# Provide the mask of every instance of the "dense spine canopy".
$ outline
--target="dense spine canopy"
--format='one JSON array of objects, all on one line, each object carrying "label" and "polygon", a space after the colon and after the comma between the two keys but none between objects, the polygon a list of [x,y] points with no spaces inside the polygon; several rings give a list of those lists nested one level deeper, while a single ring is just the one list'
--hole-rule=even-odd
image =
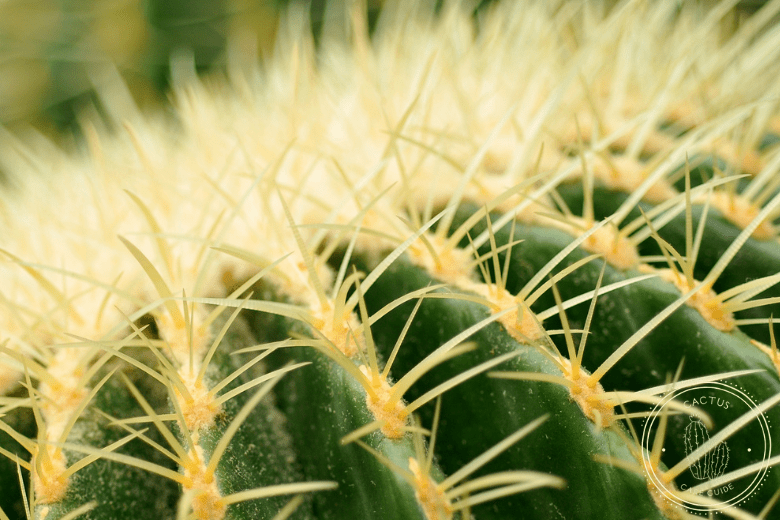
[{"label": "dense spine canopy", "polygon": [[363,2],[332,2],[316,45],[302,11],[293,6],[281,24],[274,54],[260,67],[234,46],[227,79],[199,80],[185,57],[174,61],[173,119],[141,113],[119,80],[100,85],[103,118],[84,117],[79,143],[66,152],[37,135],[2,133],[0,159],[6,180],[0,195],[0,519],[226,519],[507,520],[516,518],[693,519],[716,513],[737,519],[778,518],[780,362],[773,324],[780,309],[780,33],[772,22],[780,12],[780,0],[774,0],[730,31],[723,30],[735,2],[726,0],[706,9],[693,2],[627,0],[622,2],[504,1],[470,10],[468,3],[387,1],[370,36]]}]

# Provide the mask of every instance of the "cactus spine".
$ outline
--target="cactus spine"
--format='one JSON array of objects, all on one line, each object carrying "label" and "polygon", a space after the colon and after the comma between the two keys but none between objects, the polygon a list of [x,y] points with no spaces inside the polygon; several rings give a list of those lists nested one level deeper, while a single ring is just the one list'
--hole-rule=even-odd
[{"label": "cactus spine", "polygon": [[[777,32],[767,24],[780,8],[774,0],[725,41],[712,36],[730,2],[705,12],[668,2],[627,1],[611,9],[597,3],[505,2],[474,15],[453,2],[440,8],[402,1],[386,5],[373,38],[369,38],[362,3],[351,4],[314,47],[309,29],[293,9],[281,33],[276,53],[263,72],[231,69],[230,81],[216,86],[196,80],[183,62],[178,66],[175,123],[139,113],[117,85],[104,91],[110,129],[97,120],[85,121],[83,147],[66,153],[39,139],[4,136],[2,156],[10,185],[3,194],[2,343],[0,347],[0,477],[2,517],[48,520],[77,518],[326,519],[696,518],[716,511],[737,518],[771,518],[780,492],[776,431],[780,413],[780,361],[772,324],[779,300],[780,245],[775,224],[780,205]],[[691,405],[683,392],[704,389],[709,397]],[[718,406],[713,392],[727,392],[730,406]]]}]

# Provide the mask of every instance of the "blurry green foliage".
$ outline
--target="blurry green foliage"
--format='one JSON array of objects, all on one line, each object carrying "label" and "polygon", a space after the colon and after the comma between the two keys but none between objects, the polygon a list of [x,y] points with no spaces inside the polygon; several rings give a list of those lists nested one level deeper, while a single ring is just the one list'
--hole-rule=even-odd
[{"label": "blurry green foliage", "polygon": [[163,99],[169,82],[170,57],[181,50],[190,53],[199,72],[205,72],[223,63],[226,45],[233,31],[251,26],[261,49],[271,47],[281,6],[270,0],[6,0],[0,3],[0,125],[13,126],[22,123],[56,131],[70,128],[83,108],[95,106],[95,73],[107,64],[116,67],[141,105],[155,104]]}]

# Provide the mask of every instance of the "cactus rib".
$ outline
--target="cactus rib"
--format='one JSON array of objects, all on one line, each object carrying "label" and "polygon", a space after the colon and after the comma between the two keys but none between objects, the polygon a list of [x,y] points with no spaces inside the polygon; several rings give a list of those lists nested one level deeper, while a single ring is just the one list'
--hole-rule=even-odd
[{"label": "cactus rib", "polygon": [[775,427],[780,420],[780,361],[773,328],[780,305],[780,102],[780,34],[771,21],[780,11],[780,0],[772,0],[732,32],[717,30],[733,12],[731,0],[707,9],[668,0],[653,2],[501,1],[472,11],[463,3],[391,0],[370,31],[364,2],[330,2],[323,30],[315,36],[298,6],[281,18],[275,53],[247,70],[234,50],[226,79],[201,79],[181,55],[173,61],[172,113],[153,117],[134,106],[120,81],[101,84],[101,117],[84,117],[76,149],[64,150],[35,135],[0,134],[0,162],[7,181],[0,191],[0,390],[0,517],[45,520],[146,518],[188,520],[333,520],[686,519],[722,514],[738,519],[775,519],[780,477]]}]

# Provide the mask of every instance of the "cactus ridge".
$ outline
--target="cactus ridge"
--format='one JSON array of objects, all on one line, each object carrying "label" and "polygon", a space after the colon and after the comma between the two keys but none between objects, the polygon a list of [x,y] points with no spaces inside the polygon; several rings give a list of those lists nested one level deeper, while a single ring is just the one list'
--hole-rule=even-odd
[{"label": "cactus ridge", "polygon": [[[780,418],[780,372],[772,318],[780,303],[779,181],[778,34],[768,22],[780,9],[775,0],[727,39],[714,38],[729,1],[707,12],[669,2],[624,2],[611,10],[598,3],[506,1],[476,15],[452,1],[438,8],[403,0],[388,3],[371,38],[360,1],[334,14],[318,45],[294,8],[280,29],[279,44],[263,71],[231,69],[228,83],[200,80],[177,61],[176,122],[139,113],[119,85],[104,86],[108,124],[85,119],[82,148],[67,153],[35,138],[2,134],[0,159],[11,180],[1,194],[0,293],[0,486],[0,517],[46,520],[84,518],[453,520],[530,518],[691,519],[718,512],[739,519],[771,518],[780,492],[777,446],[765,441]],[[676,391],[734,379],[757,404],[739,417],[725,408],[688,405],[673,397]]]}]

